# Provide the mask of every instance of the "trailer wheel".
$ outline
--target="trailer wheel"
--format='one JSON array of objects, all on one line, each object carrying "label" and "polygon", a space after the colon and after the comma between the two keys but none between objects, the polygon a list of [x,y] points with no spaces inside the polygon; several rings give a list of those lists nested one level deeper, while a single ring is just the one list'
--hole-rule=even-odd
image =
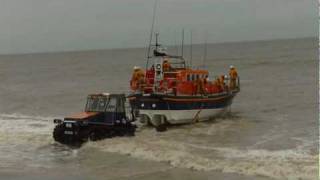
[{"label": "trailer wheel", "polygon": [[150,121],[155,128],[158,132],[163,132],[167,130],[167,126],[168,124],[166,118],[166,116],[164,115],[154,115],[152,120]]},{"label": "trailer wheel", "polygon": [[150,121],[150,117],[148,115],[142,114],[141,113],[139,120],[139,122],[145,126],[152,126],[151,122]]},{"label": "trailer wheel", "polygon": [[167,130],[167,125],[166,124],[162,124],[160,125],[155,127],[156,131],[161,132],[163,132]]}]

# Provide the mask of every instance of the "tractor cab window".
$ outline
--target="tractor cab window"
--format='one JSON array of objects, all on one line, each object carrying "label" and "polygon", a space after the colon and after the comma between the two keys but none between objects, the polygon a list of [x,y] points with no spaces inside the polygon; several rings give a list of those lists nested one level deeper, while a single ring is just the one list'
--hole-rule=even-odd
[{"label": "tractor cab window", "polygon": [[106,112],[115,112],[116,111],[117,99],[118,98],[112,97],[109,99],[109,102],[106,108]]},{"label": "tractor cab window", "polygon": [[117,96],[89,96],[87,100],[86,109],[84,110],[91,112],[117,112],[121,113],[125,112],[125,107],[124,102],[125,104],[124,98],[120,98]]},{"label": "tractor cab window", "polygon": [[97,107],[97,111],[102,112],[103,112],[107,104],[107,100],[104,98],[99,98],[98,106]]},{"label": "tractor cab window", "polygon": [[98,103],[99,99],[90,97],[88,97],[86,107],[86,111],[95,111],[97,108],[99,101]]},{"label": "tractor cab window", "polygon": [[120,98],[118,99],[118,103],[117,112],[120,113],[124,113],[125,111],[125,104],[124,100],[126,100],[124,98]]},{"label": "tractor cab window", "polygon": [[96,112],[103,112],[108,102],[108,98],[102,97],[88,97],[86,106],[85,110],[87,111]]},{"label": "tractor cab window", "polygon": [[132,111],[132,109],[129,102],[127,101],[124,102],[125,106],[125,111],[127,116],[131,115]]}]

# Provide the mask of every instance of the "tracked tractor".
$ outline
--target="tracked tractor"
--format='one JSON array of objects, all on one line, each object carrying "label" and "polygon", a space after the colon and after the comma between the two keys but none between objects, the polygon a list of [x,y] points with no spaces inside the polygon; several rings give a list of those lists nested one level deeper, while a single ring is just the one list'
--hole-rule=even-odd
[{"label": "tracked tractor", "polygon": [[55,119],[53,123],[57,124],[53,132],[53,136],[54,140],[64,144],[77,144],[85,142],[88,140],[95,141],[104,138],[108,138],[116,136],[134,136],[135,131],[136,127],[134,123],[135,119],[135,110],[131,108],[124,94],[113,94],[104,93],[100,94],[94,94],[88,95],[86,104],[84,112],[83,112],[66,117],[63,120],[59,119]]}]

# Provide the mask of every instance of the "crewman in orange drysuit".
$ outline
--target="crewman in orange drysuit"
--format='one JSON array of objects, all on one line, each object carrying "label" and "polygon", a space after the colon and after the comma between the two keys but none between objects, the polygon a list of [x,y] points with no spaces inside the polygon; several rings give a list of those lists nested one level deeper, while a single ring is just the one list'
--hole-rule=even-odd
[{"label": "crewman in orange drysuit", "polygon": [[165,72],[170,71],[171,67],[170,62],[169,64],[168,60],[164,60],[163,63],[163,71]]},{"label": "crewman in orange drysuit", "polygon": [[226,90],[225,80],[225,76],[223,75],[222,74],[219,78],[220,88],[221,86],[222,91]]},{"label": "crewman in orange drysuit", "polygon": [[230,82],[229,86],[231,90],[235,89],[236,87],[236,83],[238,76],[238,74],[234,66],[231,65],[230,67],[229,74],[230,78]]},{"label": "crewman in orange drysuit", "polygon": [[145,84],[145,75],[144,71],[140,68],[136,66],[134,67],[134,71],[132,75],[131,82],[131,87],[134,91],[135,90],[139,88],[141,90],[142,90]]}]

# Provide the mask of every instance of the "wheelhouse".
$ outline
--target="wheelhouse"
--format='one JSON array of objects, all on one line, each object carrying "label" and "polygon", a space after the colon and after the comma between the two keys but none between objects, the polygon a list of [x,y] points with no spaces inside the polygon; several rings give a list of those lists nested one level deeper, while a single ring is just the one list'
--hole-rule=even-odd
[{"label": "wheelhouse", "polygon": [[209,81],[209,72],[204,69],[193,69],[187,66],[185,59],[181,56],[177,56],[171,55],[164,51],[158,43],[158,34],[156,34],[156,41],[155,48],[153,52],[153,56],[149,56],[149,51],[148,54],[147,63],[145,73],[140,67],[135,67],[130,84],[131,89],[133,93],[156,94],[166,94],[178,96],[195,96],[204,96],[222,93],[228,93],[230,89],[237,91],[239,88],[239,79],[237,82],[229,83],[230,78],[223,74],[215,78],[211,81]]}]

